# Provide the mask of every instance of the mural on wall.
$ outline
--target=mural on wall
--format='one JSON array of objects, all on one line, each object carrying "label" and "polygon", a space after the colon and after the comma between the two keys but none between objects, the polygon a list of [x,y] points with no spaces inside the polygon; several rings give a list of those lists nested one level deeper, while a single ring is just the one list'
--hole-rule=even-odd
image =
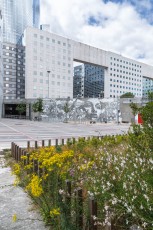
[{"label": "mural on wall", "polygon": [[99,98],[81,99],[80,98],[76,99],[71,99],[67,98],[69,99],[52,99],[44,101],[44,109],[43,114],[51,120],[68,121],[85,121],[89,120],[89,121],[93,120],[99,122],[107,122],[115,120],[117,120],[118,113],[119,103],[116,99],[103,99]]}]

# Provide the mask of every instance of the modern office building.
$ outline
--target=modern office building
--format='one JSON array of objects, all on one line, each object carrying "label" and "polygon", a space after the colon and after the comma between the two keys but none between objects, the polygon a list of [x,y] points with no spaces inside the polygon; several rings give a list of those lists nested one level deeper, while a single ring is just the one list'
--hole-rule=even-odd
[{"label": "modern office building", "polygon": [[6,99],[21,99],[25,98],[25,47],[20,45],[16,45],[11,43],[3,43],[3,98]]},{"label": "modern office building", "polygon": [[39,21],[40,13],[39,0],[0,0],[0,8],[2,9],[3,23],[3,40],[4,42],[8,42],[16,44],[20,42],[21,40],[21,36],[27,26],[32,26],[39,27]]},{"label": "modern office building", "polygon": [[91,97],[95,98],[99,97],[103,97],[104,89],[104,68],[99,66],[88,64],[84,64],[74,67],[73,87],[73,97],[75,98],[78,96],[82,98],[91,98]]},{"label": "modern office building", "polygon": [[24,36],[24,44],[26,45],[25,70],[26,74],[25,79],[25,98],[61,98],[73,97],[73,41],[45,31],[29,27],[26,30]]},{"label": "modern office building", "polygon": [[104,81],[102,84],[104,84],[104,98],[115,98],[127,92],[132,92],[137,97],[142,97],[143,91],[143,78],[148,78],[153,79],[153,67],[112,52],[107,51],[84,44],[49,32],[29,27],[26,30],[24,34],[24,43],[26,47],[25,54],[26,52],[25,61],[25,98],[36,98],[40,97],[45,98],[60,98],[73,97],[73,61],[77,61],[83,63],[103,67]]}]

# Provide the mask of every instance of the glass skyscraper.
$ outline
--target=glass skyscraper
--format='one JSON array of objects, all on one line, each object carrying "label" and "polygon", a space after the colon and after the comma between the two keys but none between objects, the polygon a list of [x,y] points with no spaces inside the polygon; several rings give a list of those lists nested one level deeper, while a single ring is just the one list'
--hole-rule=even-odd
[{"label": "glass skyscraper", "polygon": [[37,28],[39,28],[40,20],[40,0],[33,0],[33,26]]},{"label": "glass skyscraper", "polygon": [[17,44],[20,40],[22,34],[27,26],[32,26],[39,27],[39,24],[40,6],[39,0],[0,0],[0,6],[2,10],[3,22],[3,41]]}]

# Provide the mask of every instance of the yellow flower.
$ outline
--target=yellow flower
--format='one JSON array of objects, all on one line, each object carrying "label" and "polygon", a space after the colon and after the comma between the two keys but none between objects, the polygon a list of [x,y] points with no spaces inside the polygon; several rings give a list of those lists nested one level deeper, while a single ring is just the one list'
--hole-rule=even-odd
[{"label": "yellow flower", "polygon": [[60,209],[58,208],[54,209],[53,208],[50,212],[50,216],[53,217],[59,216],[60,214]]},{"label": "yellow flower", "polygon": [[18,185],[20,181],[18,177],[17,176],[13,184],[15,186],[17,186]]},{"label": "yellow flower", "polygon": [[12,217],[12,221],[15,222],[17,221],[17,215],[15,213]]},{"label": "yellow flower", "polygon": [[38,197],[43,193],[43,189],[41,183],[42,179],[40,179],[37,175],[33,175],[31,181],[27,186],[26,189],[31,192],[32,195],[36,197]]},{"label": "yellow flower", "polygon": [[13,172],[11,172],[15,175],[20,175],[21,169],[20,165],[16,163],[16,164],[13,165]]}]

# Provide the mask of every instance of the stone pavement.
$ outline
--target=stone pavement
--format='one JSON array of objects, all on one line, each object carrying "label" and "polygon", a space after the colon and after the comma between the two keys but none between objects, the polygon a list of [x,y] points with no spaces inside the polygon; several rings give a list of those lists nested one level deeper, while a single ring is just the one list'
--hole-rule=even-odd
[{"label": "stone pavement", "polygon": [[106,123],[108,124],[102,123],[91,124],[88,122],[87,124],[70,122],[68,123],[61,123],[63,122],[55,123],[47,123],[42,121],[40,122],[36,121],[8,119],[0,119],[0,151],[1,149],[10,148],[11,146],[11,142],[14,142],[20,146],[23,147],[27,146],[27,140],[28,142],[29,140],[34,147],[34,142],[35,140],[39,141],[44,140],[52,139],[52,143],[54,143],[56,138],[61,139],[63,139],[62,138],[66,140],[66,138],[75,137],[75,138],[80,137],[108,135],[122,134],[127,132],[129,128],[130,124],[124,124]]},{"label": "stone pavement", "polygon": [[[11,171],[10,167],[6,167],[5,164],[4,156],[0,154],[0,230],[45,230],[50,228],[45,227],[39,212],[35,209],[31,199],[28,197],[27,193],[25,193],[23,189],[17,186],[16,187],[13,185],[15,178],[15,176],[11,175]],[[17,219],[14,223],[12,218],[15,214],[17,218]]]}]

